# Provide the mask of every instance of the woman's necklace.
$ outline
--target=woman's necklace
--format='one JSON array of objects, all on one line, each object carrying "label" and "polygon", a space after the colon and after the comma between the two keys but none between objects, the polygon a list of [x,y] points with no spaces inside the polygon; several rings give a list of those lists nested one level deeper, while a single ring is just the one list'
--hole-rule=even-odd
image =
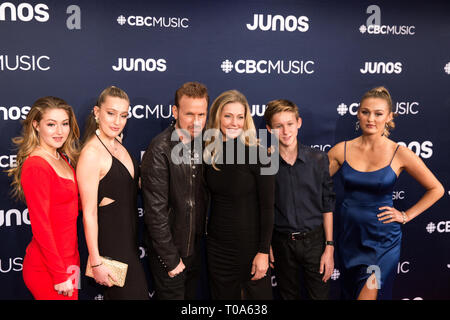
[{"label": "woman's necklace", "polygon": [[39,146],[41,150],[42,150],[48,154],[49,155],[56,160],[60,160],[60,156],[61,157],[58,151],[57,153],[56,151],[57,155],[58,156],[55,156],[44,148],[40,146]]},{"label": "woman's necklace", "polygon": [[[118,153],[118,147],[116,142],[114,141],[113,140],[113,144],[112,148],[111,146],[108,147],[105,143],[104,145],[107,149],[107,150],[111,152],[112,155],[116,156]],[[99,135],[98,136],[98,137],[102,143],[103,143],[103,142]]]}]

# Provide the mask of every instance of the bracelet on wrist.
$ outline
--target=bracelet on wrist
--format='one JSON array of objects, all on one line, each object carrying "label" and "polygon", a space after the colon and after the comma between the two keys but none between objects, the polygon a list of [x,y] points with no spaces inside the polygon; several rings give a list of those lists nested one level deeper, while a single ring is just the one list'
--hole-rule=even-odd
[{"label": "bracelet on wrist", "polygon": [[101,264],[93,265],[92,264],[91,268],[95,268],[100,266],[104,263],[102,262],[99,263]]},{"label": "bracelet on wrist", "polygon": [[406,224],[407,220],[407,216],[405,212],[403,211],[401,211],[402,216],[403,220],[402,224]]}]

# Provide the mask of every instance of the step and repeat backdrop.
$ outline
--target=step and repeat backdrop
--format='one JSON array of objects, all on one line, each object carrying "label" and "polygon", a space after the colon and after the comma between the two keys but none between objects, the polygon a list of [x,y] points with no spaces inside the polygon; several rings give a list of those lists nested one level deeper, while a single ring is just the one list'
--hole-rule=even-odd
[{"label": "step and repeat backdrop", "polygon": [[[175,90],[186,81],[198,81],[207,85],[212,100],[224,90],[238,89],[247,96],[257,128],[264,128],[263,114],[268,101],[280,98],[290,99],[298,104],[303,121],[300,136],[301,142],[327,152],[336,142],[355,137],[355,121],[360,98],[370,88],[384,84],[393,96],[397,126],[390,138],[414,151],[436,175],[446,189],[444,197],[434,206],[403,228],[403,246],[394,289],[394,299],[450,299],[450,128],[450,3],[446,1],[304,1],[300,0],[222,1],[102,1],[0,1],[0,208],[0,299],[33,299],[22,281],[22,266],[25,249],[32,236],[27,206],[10,198],[10,180],[3,171],[15,165],[16,155],[11,139],[20,133],[22,123],[36,98],[51,95],[61,97],[73,106],[81,129],[100,92],[111,84],[126,90],[131,99],[128,122],[124,134],[124,145],[139,160],[151,140],[172,121],[171,107]],[[403,172],[392,195],[396,208],[406,210],[422,196],[424,188]],[[82,275],[80,299],[102,299],[102,289]],[[80,212],[79,225],[79,246],[83,275],[87,256]],[[336,256],[336,267],[331,278],[333,299],[339,299],[339,262]],[[149,277],[150,297],[155,298],[146,258],[146,248],[141,246],[141,257]],[[206,271],[199,290],[199,299],[209,299]],[[144,210],[140,200],[138,214],[142,225]],[[341,192],[340,182],[335,179],[338,197]],[[272,281],[276,297],[276,289],[276,269]]]}]

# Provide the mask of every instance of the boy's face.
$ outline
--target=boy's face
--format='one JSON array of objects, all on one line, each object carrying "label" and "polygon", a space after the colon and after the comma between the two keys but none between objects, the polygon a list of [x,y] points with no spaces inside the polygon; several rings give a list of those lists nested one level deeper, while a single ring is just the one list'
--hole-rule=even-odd
[{"label": "boy's face", "polygon": [[289,147],[296,144],[297,140],[298,130],[302,125],[302,121],[300,117],[296,119],[295,113],[288,111],[283,111],[285,112],[280,112],[273,115],[271,121],[271,127],[268,125],[266,126],[269,131],[277,136],[282,147]]}]

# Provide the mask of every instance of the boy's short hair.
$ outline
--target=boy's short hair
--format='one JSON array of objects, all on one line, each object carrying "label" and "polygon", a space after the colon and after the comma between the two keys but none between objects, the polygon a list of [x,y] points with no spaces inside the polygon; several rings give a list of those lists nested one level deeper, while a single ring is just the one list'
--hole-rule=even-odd
[{"label": "boy's short hair", "polygon": [[279,99],[277,100],[273,100],[268,103],[265,111],[264,116],[266,122],[269,127],[272,127],[271,120],[272,122],[272,117],[276,114],[282,112],[292,112],[296,115],[295,116],[297,120],[299,117],[299,113],[298,108],[296,104],[288,100],[284,99]]}]

